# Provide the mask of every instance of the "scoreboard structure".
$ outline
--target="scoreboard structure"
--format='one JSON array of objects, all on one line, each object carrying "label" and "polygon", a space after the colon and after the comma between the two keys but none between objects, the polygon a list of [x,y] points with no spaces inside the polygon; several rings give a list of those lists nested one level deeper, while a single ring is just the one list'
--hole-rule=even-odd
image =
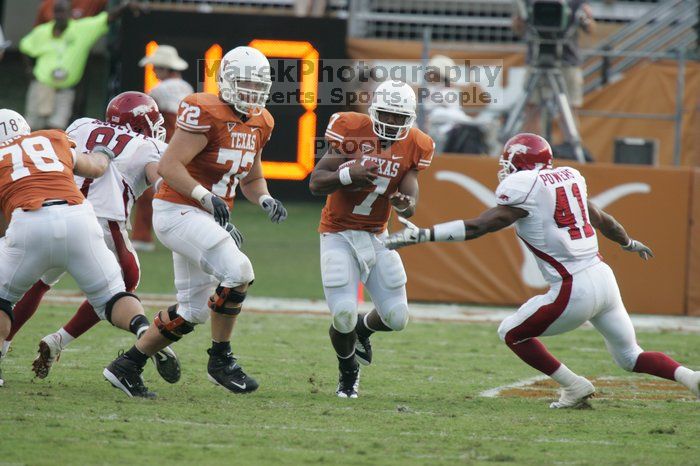
[{"label": "scoreboard structure", "polygon": [[342,83],[323,78],[318,71],[324,60],[337,65],[346,61],[346,20],[330,18],[300,18],[287,16],[188,11],[153,10],[146,15],[124,17],[114,45],[112,68],[116,77],[110,88],[113,93],[129,90],[149,91],[158,82],[151,66],[140,68],[137,63],[143,56],[151,54],[159,44],[172,45],[191,66],[183,72],[183,78],[190,83],[197,92],[217,93],[216,73],[220,59],[228,50],[241,45],[247,45],[258,49],[270,59],[272,79],[271,99],[267,106],[275,119],[275,130],[263,153],[263,171],[277,195],[299,199],[310,198],[307,181],[315,163],[317,139],[322,138],[324,129],[331,114],[346,109],[342,104],[325,101],[319,103],[319,95],[328,95]]}]

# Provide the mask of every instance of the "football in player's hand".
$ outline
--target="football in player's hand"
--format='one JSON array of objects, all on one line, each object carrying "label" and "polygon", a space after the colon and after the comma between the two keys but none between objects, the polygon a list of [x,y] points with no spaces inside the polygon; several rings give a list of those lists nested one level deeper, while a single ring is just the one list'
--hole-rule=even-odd
[{"label": "football in player's hand", "polygon": [[352,183],[343,187],[343,189],[354,191],[361,190],[373,185],[374,180],[377,178],[379,165],[376,162],[365,159],[358,162],[358,159],[353,159],[343,163],[339,166],[338,170],[349,167]]}]

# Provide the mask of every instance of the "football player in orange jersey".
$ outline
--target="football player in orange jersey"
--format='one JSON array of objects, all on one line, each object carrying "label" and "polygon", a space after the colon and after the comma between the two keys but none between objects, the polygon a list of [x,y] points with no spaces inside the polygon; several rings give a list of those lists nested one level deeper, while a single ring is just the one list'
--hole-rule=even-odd
[{"label": "football player in orange jersey", "polygon": [[238,234],[237,230],[227,223],[238,183],[247,199],[260,205],[274,224],[285,220],[287,213],[281,202],[271,197],[262,174],[261,153],[274,128],[274,119],[264,107],[271,87],[270,66],[265,56],[257,50],[249,47],[236,47],[223,57],[218,72],[219,96],[196,92],[180,102],[176,130],[159,164],[159,172],[164,180],[154,198],[154,227],[159,240],[173,252],[175,283],[177,290],[177,303],[156,316],[153,324],[133,347],[106,368],[104,374],[113,385],[131,395],[132,389],[123,382],[142,367],[152,354],[194,330],[194,325],[204,323],[211,317],[212,346],[209,350],[208,377],[210,381],[236,393],[247,393],[256,390],[259,384],[244,372],[231,351],[230,338],[248,288],[254,278],[252,265],[226,227]]},{"label": "football player in orange jersey", "polygon": [[[408,322],[408,307],[405,287],[406,276],[400,256],[384,247],[380,239],[386,235],[387,224],[392,208],[400,216],[408,218],[414,214],[418,197],[418,172],[430,167],[435,145],[432,139],[413,125],[416,114],[416,96],[410,86],[400,81],[387,81],[376,88],[368,115],[351,112],[336,113],[330,118],[325,135],[331,147],[317,164],[311,176],[310,189],[314,195],[328,195],[319,226],[321,246],[321,268],[323,287],[332,316],[329,334],[339,362],[339,382],[336,393],[341,398],[357,398],[359,382],[359,364],[371,364],[372,355],[369,336],[376,331],[400,331]],[[358,301],[357,292],[360,281],[365,284],[375,306],[374,310],[358,319],[357,310]]]},{"label": "football player in orange jersey", "polygon": [[[0,241],[0,342],[4,341],[10,332],[14,305],[41,276],[56,269],[69,271],[97,314],[117,327],[127,330],[147,320],[138,298],[133,294],[126,291],[119,264],[105,243],[102,229],[97,220],[91,204],[87,202],[74,181],[74,174],[85,177],[98,178],[104,174],[115,154],[105,146],[95,146],[90,154],[76,152],[75,143],[61,130],[48,130],[32,132],[23,117],[12,110],[0,109],[0,209],[10,221],[6,234]],[[0,386],[4,383],[0,373]],[[140,372],[134,376],[140,380]]]}]

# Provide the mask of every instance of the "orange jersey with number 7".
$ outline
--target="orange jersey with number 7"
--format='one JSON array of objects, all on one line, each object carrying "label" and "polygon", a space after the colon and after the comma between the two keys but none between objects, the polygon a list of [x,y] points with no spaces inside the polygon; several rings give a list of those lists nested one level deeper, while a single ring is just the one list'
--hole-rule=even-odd
[{"label": "orange jersey with number 7", "polygon": [[329,195],[322,213],[319,232],[323,233],[350,230],[359,230],[378,233],[386,229],[391,210],[389,197],[396,192],[405,174],[412,170],[425,170],[431,165],[435,144],[430,137],[417,128],[411,128],[407,137],[402,140],[382,143],[373,130],[372,121],[368,115],[352,112],[343,112],[332,115],[326,130],[325,137],[332,147],[348,160],[355,159],[359,161],[371,160],[378,165],[378,175],[373,186],[359,190],[342,188]]},{"label": "orange jersey with number 7", "polygon": [[[252,117],[245,121],[241,120],[231,107],[214,95],[205,93],[196,93],[190,95],[181,101],[176,122],[178,128],[187,132],[203,134],[207,137],[208,142],[204,149],[191,160],[187,166],[188,173],[204,187],[227,202],[231,209],[239,180],[247,175],[253,164],[256,155],[265,146],[271,135],[274,125],[274,119],[265,108],[260,115]],[[199,203],[188,196],[184,196],[174,190],[164,181],[155,197],[170,202],[201,207]]]},{"label": "orange jersey with number 7", "polygon": [[74,182],[73,172],[76,155],[74,149],[76,144],[63,131],[55,130],[34,131],[27,135],[10,139],[0,143],[0,208],[9,219],[15,209],[34,210],[40,209],[46,200],[63,200],[72,205],[83,203],[85,199]]}]

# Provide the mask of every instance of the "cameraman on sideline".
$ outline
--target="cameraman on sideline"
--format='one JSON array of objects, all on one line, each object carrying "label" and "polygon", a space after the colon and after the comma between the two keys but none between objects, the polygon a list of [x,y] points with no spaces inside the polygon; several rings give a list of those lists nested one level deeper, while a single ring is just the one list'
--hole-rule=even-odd
[{"label": "cameraman on sideline", "polygon": [[[566,39],[563,45],[561,69],[565,84],[568,99],[575,119],[577,117],[577,113],[583,102],[583,88],[582,59],[579,51],[578,38],[579,28],[588,34],[594,33],[596,25],[590,5],[584,0],[564,0],[570,9],[568,25],[565,35]],[[547,96],[551,90],[545,85],[536,91],[535,98],[528,102],[526,109],[523,130],[538,134],[542,133],[540,118],[540,107],[543,95]],[[526,24],[526,19],[521,16],[521,10],[514,1],[514,13],[512,19],[512,29],[515,34],[524,38],[527,45],[526,63],[529,68],[533,65],[532,60],[534,43],[528,36]],[[533,0],[523,0],[529,12],[532,5]]]}]

